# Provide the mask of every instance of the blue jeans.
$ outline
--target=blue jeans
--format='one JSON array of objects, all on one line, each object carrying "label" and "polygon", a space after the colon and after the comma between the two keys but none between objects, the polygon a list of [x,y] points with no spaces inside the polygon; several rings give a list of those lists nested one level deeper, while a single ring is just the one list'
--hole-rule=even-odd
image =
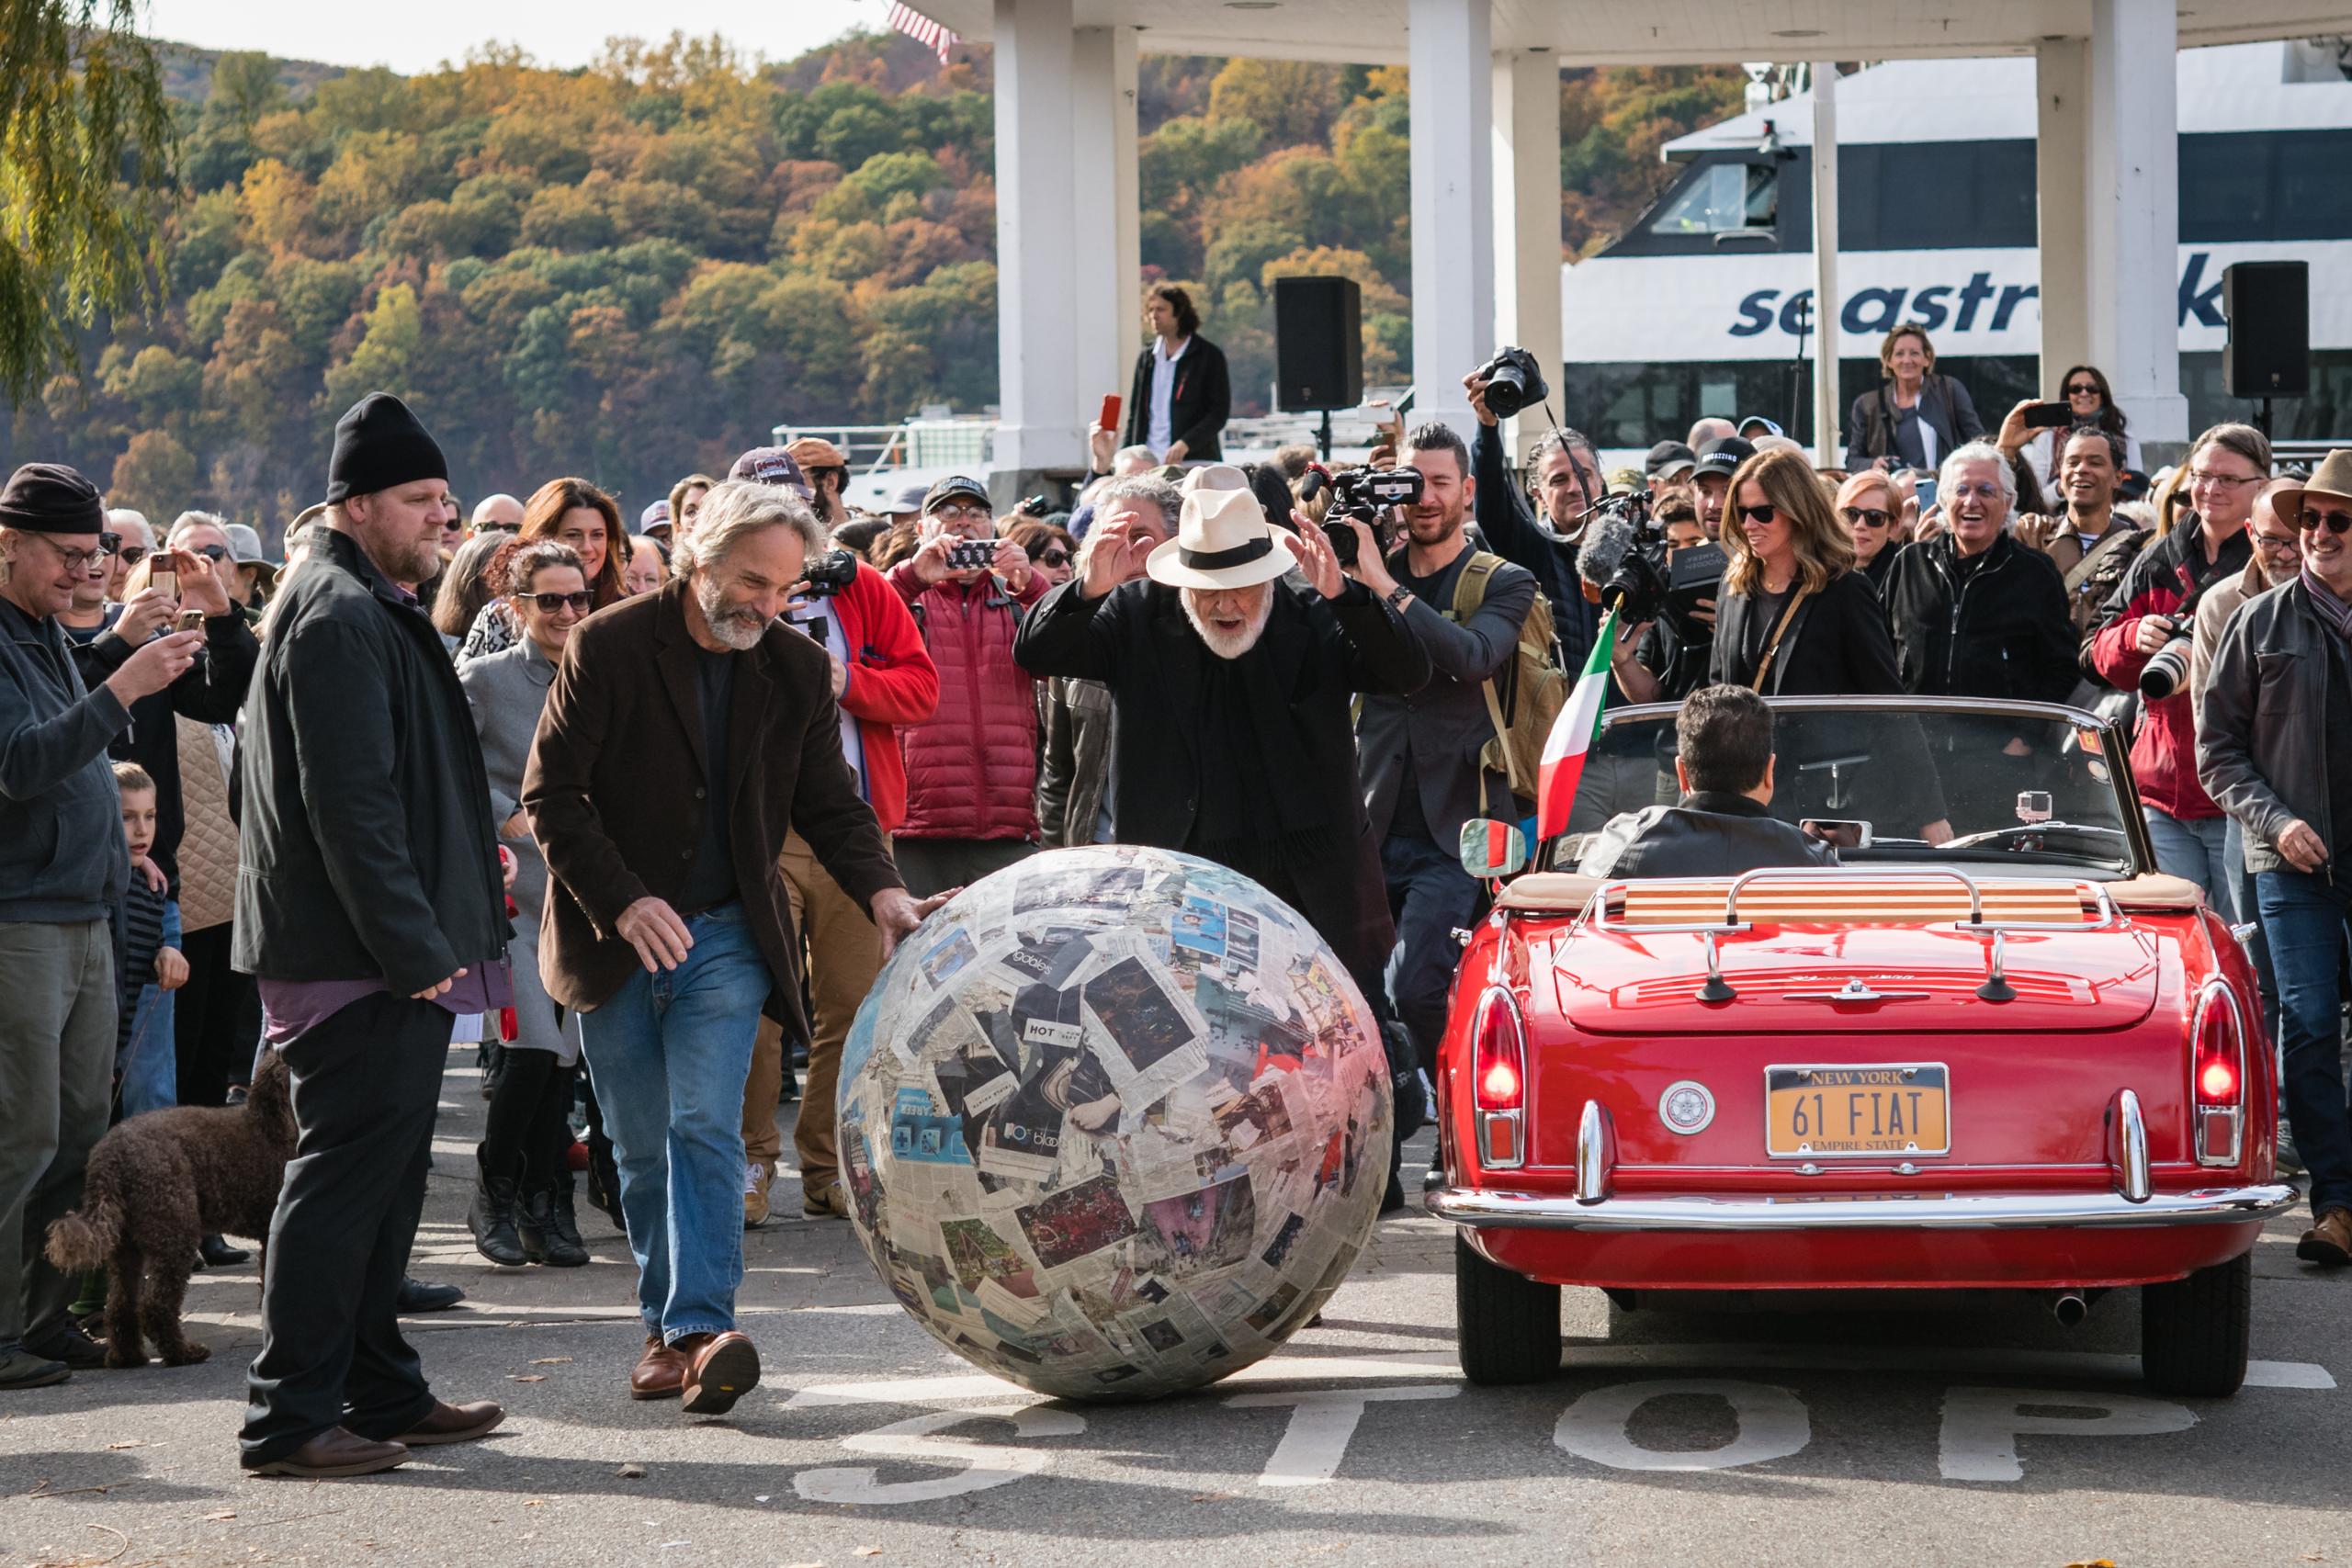
[{"label": "blue jeans", "polygon": [[689,1335],[730,1330],[742,1267],[744,1147],[741,1128],[743,1094],[762,1008],[775,982],[738,903],[729,903],[686,920],[694,943],[679,968],[649,974],[640,969],[600,1007],[581,1016],[584,1047],[618,1167],[627,1232],[639,1273],[639,1302],[647,1330],[671,1344]]},{"label": "blue jeans", "polygon": [[2231,907],[2230,880],[2225,840],[2226,817],[2191,819],[2177,818],[2143,801],[2145,818],[2160,872],[2196,882],[2216,909],[2225,911]]},{"label": "blue jeans", "polygon": [[[2254,874],[2245,869],[2244,828],[2234,818],[2226,818],[2224,856],[2230,878],[2228,897],[2221,905],[2228,919],[2237,924],[2252,923],[2257,928],[2244,941],[2257,975],[2263,1014],[2263,1033],[2275,1048],[2278,1036],[2278,988],[2267,941],[2259,928],[2260,918]],[[2281,1087],[2283,1111],[2283,1072]]]},{"label": "blue jeans", "polygon": [[1464,871],[1457,857],[1426,838],[1402,835],[1386,838],[1382,846],[1383,868],[1397,939],[1384,970],[1385,989],[1395,1010],[1411,1036],[1424,1071],[1435,1074],[1435,1053],[1444,1030],[1449,991],[1462,952],[1451,931],[1472,923],[1479,895],[1478,884]]},{"label": "blue jeans", "polygon": [[2296,1147],[2311,1177],[2311,1203],[2315,1217],[2334,1207],[2352,1208],[2352,1111],[2348,1111],[2342,1063],[2339,979],[2347,930],[2352,930],[2352,887],[2337,887],[2324,876],[2281,869],[2256,877],[2261,922],[2278,981],[2287,1109]]},{"label": "blue jeans", "polygon": [[[138,990],[130,1033],[118,1053],[116,1069],[119,1079],[117,1097],[121,1119],[177,1104],[175,1027],[175,992],[164,990],[151,979]],[[179,950],[183,938],[180,910],[176,900],[165,900],[159,946]]]}]

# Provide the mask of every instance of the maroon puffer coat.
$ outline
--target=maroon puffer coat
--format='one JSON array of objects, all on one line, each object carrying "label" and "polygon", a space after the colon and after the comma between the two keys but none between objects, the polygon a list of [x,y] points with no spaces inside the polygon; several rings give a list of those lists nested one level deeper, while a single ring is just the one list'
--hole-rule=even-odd
[{"label": "maroon puffer coat", "polygon": [[1014,660],[1012,649],[1022,614],[1050,586],[1033,573],[1023,594],[1012,597],[992,578],[922,586],[910,561],[886,574],[913,610],[939,676],[939,706],[930,720],[899,730],[907,777],[907,813],[895,836],[923,839],[1035,840],[1035,798],[1038,726],[1033,680]]}]

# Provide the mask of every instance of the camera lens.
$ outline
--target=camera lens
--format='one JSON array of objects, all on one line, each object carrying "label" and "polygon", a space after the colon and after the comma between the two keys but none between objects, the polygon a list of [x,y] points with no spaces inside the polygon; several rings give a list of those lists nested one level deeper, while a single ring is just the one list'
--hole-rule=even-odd
[{"label": "camera lens", "polygon": [[1485,394],[1487,408],[1500,419],[1514,416],[1529,401],[1523,378],[1518,367],[1508,363],[1498,365],[1491,372]]}]

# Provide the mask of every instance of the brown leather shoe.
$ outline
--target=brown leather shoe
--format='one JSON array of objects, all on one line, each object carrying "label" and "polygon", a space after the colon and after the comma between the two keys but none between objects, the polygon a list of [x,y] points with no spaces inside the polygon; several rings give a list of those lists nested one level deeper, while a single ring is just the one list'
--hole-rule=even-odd
[{"label": "brown leather shoe", "polygon": [[804,1180],[803,1213],[805,1217],[818,1219],[829,1218],[847,1220],[850,1216],[849,1203],[844,1190],[838,1181],[828,1181],[820,1186],[812,1186]]},{"label": "brown leather shoe", "polygon": [[760,1366],[757,1351],[749,1337],[734,1330],[717,1334],[688,1336],[673,1348],[686,1356],[688,1363],[682,1390],[684,1411],[695,1414],[723,1414],[759,1382]]},{"label": "brown leather shoe", "polygon": [[318,1435],[275,1461],[254,1467],[252,1473],[264,1476],[284,1476],[314,1479],[357,1476],[388,1471],[403,1463],[412,1456],[403,1442],[369,1440],[338,1426]]},{"label": "brown leather shoe", "polygon": [[2297,1258],[2330,1268],[2339,1268],[2352,1263],[2352,1211],[2342,1207],[2331,1207],[2321,1214],[2313,1227],[2303,1235],[2297,1247]]},{"label": "brown leather shoe", "polygon": [[646,1400],[678,1397],[686,1376],[687,1358],[681,1350],[665,1345],[658,1335],[649,1335],[643,1353],[628,1377],[632,1399]]},{"label": "brown leather shoe", "polygon": [[502,1425],[505,1413],[500,1404],[487,1400],[455,1405],[441,1401],[413,1429],[403,1433],[395,1440],[409,1447],[455,1443],[478,1439]]}]

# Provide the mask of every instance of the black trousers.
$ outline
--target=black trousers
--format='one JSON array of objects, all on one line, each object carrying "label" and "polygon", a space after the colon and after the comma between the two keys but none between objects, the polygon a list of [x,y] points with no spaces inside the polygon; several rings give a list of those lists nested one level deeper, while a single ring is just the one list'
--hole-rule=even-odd
[{"label": "black trousers", "polygon": [[235,971],[231,962],[232,923],[225,922],[186,935],[181,949],[189,967],[189,976],[175,1003],[175,1046],[178,1103],[185,1105],[218,1106],[223,1103],[229,1084],[248,1082],[261,1026],[261,1012],[254,977]]},{"label": "black trousers", "polygon": [[396,1298],[422,1211],[435,1111],[454,1019],[434,1003],[375,994],[354,1002],[285,1046],[299,1139],[270,1226],[263,1294],[264,1344],[249,1372],[249,1410],[240,1438],[243,1466],[266,1465],[338,1424],[369,1438],[388,1439],[412,1428],[435,1404],[418,1359],[397,1325]]}]

